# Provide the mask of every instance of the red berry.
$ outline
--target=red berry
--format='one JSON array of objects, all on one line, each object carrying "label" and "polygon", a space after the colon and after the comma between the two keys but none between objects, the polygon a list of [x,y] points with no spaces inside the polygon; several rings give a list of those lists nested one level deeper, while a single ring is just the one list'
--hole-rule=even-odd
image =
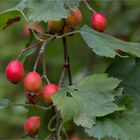
[{"label": "red berry", "polygon": [[25,76],[24,81],[24,88],[28,91],[37,91],[41,88],[42,84],[42,80],[40,76],[37,72],[33,71],[34,72],[30,72]]},{"label": "red berry", "polygon": [[40,121],[41,121],[39,116],[31,116],[33,117],[28,118],[25,123],[24,126],[24,130],[25,134],[28,134],[33,136],[37,134],[40,128]]},{"label": "red berry", "polygon": [[102,14],[98,13],[94,13],[92,17],[92,27],[96,30],[102,32],[105,30],[107,22],[105,16]]},{"label": "red berry", "polygon": [[51,103],[52,102],[51,95],[58,91],[59,89],[56,85],[52,84],[49,84],[45,86],[44,91],[44,98],[46,102]]},{"label": "red berry", "polygon": [[80,137],[76,135],[74,135],[69,139],[72,140],[80,140]]},{"label": "red berry", "polygon": [[16,61],[12,61],[7,65],[6,72],[6,76],[8,80],[14,83],[18,83],[21,79],[22,81],[22,79],[24,75],[24,70],[23,66],[19,61],[15,60]]},{"label": "red berry", "polygon": [[36,23],[31,23],[33,24],[28,25],[30,24],[26,24],[23,28],[23,34],[27,39],[30,35],[29,28],[30,30],[32,26],[32,29],[40,33],[41,35],[44,31],[44,29]]},{"label": "red berry", "polygon": [[71,9],[70,14],[66,19],[66,24],[71,26],[75,26],[81,23],[82,21],[82,14],[80,10],[78,9],[76,10],[72,10]]},{"label": "red berry", "polygon": [[34,104],[39,101],[41,100],[42,96],[42,89],[41,87],[38,91],[34,92],[26,91],[26,97],[29,102],[30,103]]}]

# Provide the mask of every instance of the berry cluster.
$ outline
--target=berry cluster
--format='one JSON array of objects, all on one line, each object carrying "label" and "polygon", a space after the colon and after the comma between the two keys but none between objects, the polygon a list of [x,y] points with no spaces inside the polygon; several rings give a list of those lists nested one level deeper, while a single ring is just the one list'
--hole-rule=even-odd
[{"label": "berry cluster", "polygon": [[[65,18],[58,20],[52,20],[48,21],[47,28],[49,33],[54,34],[63,34],[74,31],[76,30],[76,26],[79,25],[82,21],[82,14],[80,10],[79,9],[75,10],[73,8],[70,12],[70,15],[66,18]],[[94,29],[100,32],[102,32],[106,29],[107,23],[106,18],[103,14],[95,12],[94,12],[91,18],[91,24]],[[44,32],[43,27],[42,29],[39,25],[35,24],[31,24],[32,29],[35,30],[41,34]],[[27,24],[24,26],[23,33],[25,37],[29,37],[29,32],[30,26]]]},{"label": "berry cluster", "polygon": [[[79,9],[77,10],[72,10],[71,9],[70,14],[66,19],[62,19],[57,21],[48,21],[48,29],[50,33],[57,33],[62,34],[74,31],[76,27],[76,25],[79,25],[82,21],[82,14],[80,10]],[[106,26],[106,19],[104,15],[99,13],[94,12],[91,19],[92,25],[93,28],[98,31],[103,32],[105,30]]]},{"label": "berry cluster", "polygon": [[51,20],[52,21],[48,21],[48,31],[51,33],[56,33],[61,34],[73,31],[75,30],[76,25],[80,24],[82,20],[82,14],[80,10],[79,9],[77,10],[72,10],[70,11],[70,15],[65,19],[61,19],[57,21]]},{"label": "berry cluster", "polygon": [[[51,97],[52,95],[53,94],[59,90],[59,88],[54,84],[50,84],[52,83],[47,84],[44,88],[44,90],[42,90],[42,79],[40,75],[35,71],[29,72],[25,77],[24,76],[24,68],[22,64],[17,60],[13,61],[12,61],[7,65],[6,72],[6,76],[9,81],[15,84],[19,83],[23,78],[24,77],[24,80],[24,87],[26,95],[26,97],[29,102],[30,103],[34,104],[36,103],[43,98],[47,103],[51,103],[52,101]],[[36,116],[31,116],[25,123],[25,125],[24,130],[26,134],[32,136],[36,134],[37,134],[38,131],[40,126],[40,117]]]},{"label": "berry cluster", "polygon": [[[42,86],[43,85],[41,76],[36,71],[32,71],[28,73],[24,76],[24,68],[22,64],[17,60],[13,60],[15,61],[11,61],[7,66],[6,71],[6,76],[9,81],[15,84],[16,84],[22,80],[24,77],[24,86],[26,97],[26,98],[29,102],[30,103],[34,104],[43,99],[49,104],[52,102],[52,97],[51,99],[52,94],[56,93],[59,89],[55,84],[48,83],[48,84],[44,86],[44,90]],[[82,14],[80,10],[78,9],[76,10],[71,10],[69,16],[64,19],[61,19],[57,21],[51,20],[52,21],[48,21],[48,32],[51,34],[64,34],[70,32],[75,31],[77,25],[79,25],[82,21]],[[40,126],[40,122],[41,120],[39,116],[32,116],[26,120],[24,128],[25,134],[32,136],[36,135],[38,133]],[[102,32],[105,30],[106,26],[106,20],[105,16],[99,13],[95,12],[94,12],[91,19],[92,27],[96,30]],[[34,25],[31,27],[41,33],[44,30],[42,30],[35,25]],[[29,35],[28,28],[26,28],[25,32],[25,36]],[[77,140],[77,138],[74,137],[72,138]]]},{"label": "berry cluster", "polygon": [[56,85],[52,84],[50,84],[50,83],[45,86],[43,92],[42,90],[42,79],[40,75],[35,71],[34,71],[27,73],[27,75],[24,77],[24,73],[24,69],[22,64],[17,60],[13,61],[12,61],[7,65],[6,72],[6,76],[8,80],[15,84],[22,80],[23,78],[23,76],[24,78],[24,89],[25,89],[27,99],[31,102],[34,103],[39,100],[42,96],[42,91],[44,96],[44,98],[47,103],[51,103],[51,95],[55,93],[57,90],[58,92],[58,87]]}]

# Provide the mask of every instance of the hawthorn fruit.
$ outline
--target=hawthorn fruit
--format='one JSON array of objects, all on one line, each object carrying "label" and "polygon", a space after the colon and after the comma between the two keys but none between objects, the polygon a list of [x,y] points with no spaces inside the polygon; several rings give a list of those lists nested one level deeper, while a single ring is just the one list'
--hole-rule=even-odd
[{"label": "hawthorn fruit", "polygon": [[70,14],[66,19],[66,24],[70,26],[75,26],[81,23],[82,21],[82,14],[80,10],[78,9],[76,10],[72,10],[71,9]]},{"label": "hawthorn fruit", "polygon": [[33,116],[29,118],[28,118],[25,123],[24,126],[24,131],[26,135],[30,135],[33,136],[37,134],[38,134],[40,128],[40,124],[41,120],[39,116]]},{"label": "hawthorn fruit", "polygon": [[42,80],[40,76],[37,72],[33,71],[34,72],[30,72],[25,76],[24,81],[24,87],[27,91],[31,91],[32,92],[37,91],[41,88],[42,84]]},{"label": "hawthorn fruit", "polygon": [[7,79],[13,83],[15,83],[15,84],[22,80],[22,79],[24,75],[24,69],[22,64],[20,64],[22,63],[16,60],[15,60],[13,61],[12,61],[7,65],[6,70],[6,75]]},{"label": "hawthorn fruit", "polygon": [[[41,34],[44,32],[44,29],[37,24],[36,23],[32,23],[32,24],[28,25],[30,24],[25,24],[25,26],[23,28],[23,33],[24,37],[28,38],[30,35],[29,29],[31,29],[32,26],[32,29]],[[31,25],[31,27],[29,26]]]},{"label": "hawthorn fruit", "polygon": [[80,137],[78,135],[75,135],[71,136],[70,140],[80,140]]},{"label": "hawthorn fruit", "polygon": [[30,102],[28,103],[34,104],[41,100],[43,96],[41,95],[43,95],[42,92],[42,88],[38,89],[40,90],[34,92],[26,91],[25,90],[26,95],[26,99]]},{"label": "hawthorn fruit", "polygon": [[107,24],[106,17],[102,14],[98,13],[94,13],[91,20],[92,22],[92,27],[96,30],[100,32],[103,32],[105,29]]},{"label": "hawthorn fruit", "polygon": [[51,103],[52,102],[51,95],[58,91],[60,89],[55,85],[53,84],[49,84],[45,86],[44,89],[44,98],[47,103]]}]

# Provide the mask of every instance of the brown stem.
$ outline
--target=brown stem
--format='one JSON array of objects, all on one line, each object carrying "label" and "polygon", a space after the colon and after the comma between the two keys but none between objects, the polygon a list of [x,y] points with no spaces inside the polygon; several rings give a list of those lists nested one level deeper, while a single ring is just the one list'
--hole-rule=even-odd
[{"label": "brown stem", "polygon": [[51,119],[48,124],[48,130],[52,132],[56,130],[56,128],[52,128],[51,126],[53,121],[56,119],[57,115],[54,115]]},{"label": "brown stem", "polygon": [[68,50],[66,37],[63,37],[63,41],[64,51],[64,67],[66,67],[68,71],[68,73],[69,85],[72,85],[72,79],[70,65],[69,52]]},{"label": "brown stem", "polygon": [[62,131],[65,136],[65,140],[69,140],[69,137],[64,127],[62,130]]},{"label": "brown stem", "polygon": [[64,66],[63,69],[61,73],[60,79],[59,80],[58,87],[61,87],[59,86],[63,85],[65,74],[67,70],[66,66],[65,68]]},{"label": "brown stem", "polygon": [[43,110],[48,110],[52,108],[54,106],[52,105],[48,107],[41,106],[37,105],[27,104],[13,104],[10,106],[16,106],[29,107]]},{"label": "brown stem", "polygon": [[17,58],[17,60],[29,50],[33,48],[39,44],[38,42],[34,44],[33,44],[26,48],[21,51]]},{"label": "brown stem", "polygon": [[45,56],[43,52],[42,59],[42,63],[43,71],[42,80],[44,78],[48,84],[49,83],[50,83],[49,79],[47,78],[46,69]]},{"label": "brown stem", "polygon": [[[64,55],[64,64],[63,69],[61,73],[60,79],[58,84],[59,88],[62,84],[63,86],[64,79],[66,72],[67,71],[68,71],[69,85],[72,85],[72,80],[70,66],[69,54],[68,50],[66,37],[63,37],[63,41]],[[62,128],[62,120],[60,112],[58,111],[56,107],[55,106],[55,111],[57,116],[56,125],[56,140],[60,140],[60,136],[61,130],[64,130],[64,128]]]},{"label": "brown stem", "polygon": [[56,124],[55,129],[56,127],[56,140],[60,140],[60,134],[62,126],[62,120],[60,112],[58,111],[56,107],[55,108],[56,116],[57,116],[56,120]]},{"label": "brown stem", "polygon": [[69,54],[68,50],[66,37],[63,37],[63,41],[64,55],[64,64],[62,72],[60,78],[58,86],[64,85],[63,84],[66,71],[68,71],[68,73],[69,85],[72,85],[72,80],[70,66]]},{"label": "brown stem", "polygon": [[54,38],[56,37],[53,36],[49,38],[44,41],[40,49],[39,53],[35,62],[35,64],[33,70],[36,71],[38,63],[40,58],[44,53],[46,46],[47,43]]},{"label": "brown stem", "polygon": [[71,31],[73,32],[64,33],[66,34],[56,36],[56,39],[58,39],[71,35],[76,34],[81,32],[79,31]]},{"label": "brown stem", "polygon": [[88,0],[83,0],[83,2],[84,2],[86,6],[91,12],[96,13],[96,11],[90,7],[90,6],[87,1]]}]

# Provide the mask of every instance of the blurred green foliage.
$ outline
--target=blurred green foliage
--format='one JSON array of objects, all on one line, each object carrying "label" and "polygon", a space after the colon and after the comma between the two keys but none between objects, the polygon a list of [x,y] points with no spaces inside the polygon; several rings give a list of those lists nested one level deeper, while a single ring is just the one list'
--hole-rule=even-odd
[{"label": "blurred green foliage", "polygon": [[[89,0],[89,4],[97,11],[103,13],[107,16],[108,26],[105,32],[106,33],[127,41],[135,41],[140,42],[140,34],[139,36],[140,28],[140,0],[115,0],[117,1],[109,0]],[[6,98],[10,99],[14,103],[25,103],[25,95],[22,81],[19,85],[14,85],[7,81],[5,77],[5,69],[7,64],[12,60],[16,59],[17,56],[24,47],[28,40],[28,39],[23,36],[23,28],[26,23],[23,17],[19,23],[16,23],[11,26],[0,32],[0,98]],[[75,35],[68,38],[68,45],[70,53],[70,57],[72,73],[74,83],[80,80],[87,75],[93,73],[101,73],[105,71],[108,66],[113,60],[96,56],[86,45],[80,35]],[[24,135],[23,128],[24,122],[27,116],[27,110],[21,107],[10,108],[1,110],[0,115],[0,140],[3,139],[20,139]],[[46,51],[46,63],[47,75],[51,82],[56,83],[58,82],[60,74],[62,69],[63,63],[63,51],[62,40],[57,40],[48,44]],[[79,4],[83,15],[83,21],[79,28],[86,24],[91,26],[91,19],[92,13],[87,9],[83,3]],[[0,12],[7,9],[12,7],[18,3],[18,0],[0,0]],[[26,72],[31,71],[35,60],[28,59],[25,63],[26,67]],[[42,23],[43,29],[47,30],[45,23]],[[67,85],[67,78],[66,83]]]}]

